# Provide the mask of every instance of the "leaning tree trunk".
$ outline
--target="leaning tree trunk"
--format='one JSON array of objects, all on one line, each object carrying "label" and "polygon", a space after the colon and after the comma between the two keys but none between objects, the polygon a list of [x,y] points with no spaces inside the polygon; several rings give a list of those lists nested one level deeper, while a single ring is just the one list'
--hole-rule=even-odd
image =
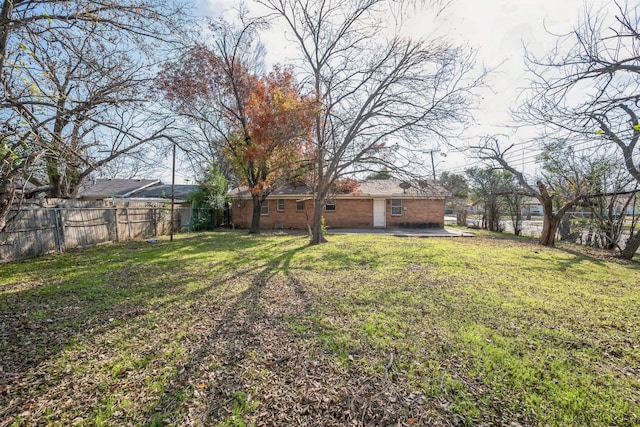
[{"label": "leaning tree trunk", "polygon": [[553,247],[555,244],[555,238],[559,223],[558,219],[554,217],[549,218],[545,217],[543,225],[542,233],[539,240],[539,244],[545,246]]},{"label": "leaning tree trunk", "polygon": [[253,206],[252,219],[251,225],[249,230],[249,234],[259,234],[260,232],[261,206],[262,208],[263,198],[260,196],[252,195]]},{"label": "leaning tree trunk", "polygon": [[640,232],[637,232],[631,236],[627,241],[625,248],[621,252],[620,256],[624,259],[631,260],[640,247]]},{"label": "leaning tree trunk", "polygon": [[566,203],[554,214],[553,211],[553,199],[547,190],[547,188],[542,181],[538,181],[537,184],[540,194],[535,196],[543,207],[543,229],[539,240],[539,244],[544,246],[553,247],[555,244],[555,238],[560,222],[564,216],[582,197],[577,197]]}]

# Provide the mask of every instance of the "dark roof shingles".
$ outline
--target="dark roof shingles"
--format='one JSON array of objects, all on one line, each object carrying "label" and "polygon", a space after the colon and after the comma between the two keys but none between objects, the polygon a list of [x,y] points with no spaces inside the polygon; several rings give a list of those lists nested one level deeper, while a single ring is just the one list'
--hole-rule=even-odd
[{"label": "dark roof shingles", "polygon": [[87,180],[82,183],[78,192],[78,198],[84,198],[107,197],[122,197],[137,190],[161,182],[157,180],[128,179],[98,179],[94,180]]},{"label": "dark roof shingles", "polygon": [[[361,182],[357,190],[350,195],[357,196],[368,196],[372,197],[381,196],[402,196],[425,197],[443,197],[448,196],[448,192],[439,183],[432,181],[422,181],[418,183],[411,183],[411,186],[405,190],[400,184],[404,181],[396,180],[370,180]],[[288,184],[273,191],[269,196],[297,196],[310,195],[312,191],[305,185],[298,185]],[[242,198],[251,197],[247,187],[233,189],[228,193],[231,198]]]}]

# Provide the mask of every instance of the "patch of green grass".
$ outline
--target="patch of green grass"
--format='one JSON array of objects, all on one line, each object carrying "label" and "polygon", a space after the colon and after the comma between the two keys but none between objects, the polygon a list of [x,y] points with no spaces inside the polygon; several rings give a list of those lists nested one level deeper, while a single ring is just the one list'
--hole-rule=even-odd
[{"label": "patch of green grass", "polygon": [[[189,423],[229,426],[251,425],[270,406],[261,396],[283,394],[311,369],[313,388],[326,377],[361,385],[382,378],[408,394],[423,393],[425,413],[456,414],[466,425],[489,424],[628,426],[640,424],[640,266],[561,245],[559,249],[538,247],[526,239],[483,233],[472,239],[410,238],[359,235],[331,236],[328,245],[309,246],[305,236],[278,235],[254,236],[236,232],[177,235],[174,242],[118,244],[0,266],[0,318],[5,332],[0,333],[0,358],[4,372],[16,373],[0,400],[1,415],[16,425],[179,425]],[[41,408],[27,411],[25,402],[48,402]],[[359,401],[344,398],[348,411]],[[321,364],[326,355],[335,364],[330,368]],[[277,342],[274,332],[292,334]]]},{"label": "patch of green grass", "polygon": [[246,393],[243,391],[237,391],[232,393],[233,403],[231,415],[227,419],[222,422],[217,424],[218,427],[246,427],[247,425],[245,422],[244,417],[257,407],[257,402],[253,401],[251,395]]},{"label": "patch of green grass", "polygon": [[[341,362],[349,352],[359,353],[365,347],[377,348],[371,361],[381,369],[389,358],[379,356],[397,352],[396,365],[403,369],[401,357],[415,361],[412,378],[418,384],[425,384],[429,393],[448,396],[454,403],[454,409],[472,424],[481,421],[485,414],[499,410],[544,424],[632,425],[638,417],[638,378],[630,378],[626,366],[636,366],[640,357],[638,346],[630,344],[639,339],[638,320],[630,320],[639,313],[638,265],[634,263],[609,262],[557,250],[515,243],[472,240],[445,241],[441,240],[413,241],[408,252],[384,239],[357,237],[349,240],[351,250],[357,254],[364,252],[378,260],[374,268],[357,261],[352,270],[332,271],[330,278],[303,274],[329,302],[322,311],[335,327],[324,328],[319,340],[328,342]],[[624,324],[624,334],[610,334],[604,319],[615,319],[614,331]],[[433,372],[431,368],[434,359],[447,368],[447,374]],[[333,248],[335,259],[349,260]]]}]

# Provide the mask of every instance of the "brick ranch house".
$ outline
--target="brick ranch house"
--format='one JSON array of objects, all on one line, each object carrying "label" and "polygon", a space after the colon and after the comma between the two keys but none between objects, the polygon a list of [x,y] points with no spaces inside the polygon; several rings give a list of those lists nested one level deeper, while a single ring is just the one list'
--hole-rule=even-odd
[{"label": "brick ranch house", "polygon": [[[333,228],[444,228],[445,197],[449,194],[439,184],[430,181],[412,184],[395,180],[368,180],[361,183],[354,192],[337,194],[324,205],[323,214],[327,226]],[[299,229],[307,229],[307,224],[311,224],[313,213],[313,196],[307,186],[291,184],[278,189],[269,195],[262,207],[261,228],[270,229],[276,228]],[[231,223],[238,228],[249,228],[251,224],[253,205],[249,191],[245,188],[236,188],[229,192],[231,211]]]}]

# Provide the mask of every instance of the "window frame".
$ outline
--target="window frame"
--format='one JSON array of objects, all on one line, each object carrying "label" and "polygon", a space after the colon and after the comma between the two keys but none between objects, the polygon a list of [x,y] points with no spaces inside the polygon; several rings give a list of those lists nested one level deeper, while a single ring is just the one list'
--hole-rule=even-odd
[{"label": "window frame", "polygon": [[[403,208],[403,206],[402,199],[391,199],[391,215],[394,216],[402,216]],[[398,202],[395,205],[394,202]]]},{"label": "window frame", "polygon": [[263,216],[268,216],[269,214],[269,202],[270,201],[266,200],[262,203],[261,208],[260,215]]},{"label": "window frame", "polygon": [[296,212],[304,212],[305,210],[305,200],[296,200]]},{"label": "window frame", "polygon": [[285,210],[285,199],[277,199],[277,211],[280,212],[284,212]]},{"label": "window frame", "polygon": [[[325,202],[325,207],[324,205],[325,211],[326,212],[336,212],[336,203],[335,199],[330,199]],[[330,206],[334,206],[333,207],[332,209],[327,208]]]}]

